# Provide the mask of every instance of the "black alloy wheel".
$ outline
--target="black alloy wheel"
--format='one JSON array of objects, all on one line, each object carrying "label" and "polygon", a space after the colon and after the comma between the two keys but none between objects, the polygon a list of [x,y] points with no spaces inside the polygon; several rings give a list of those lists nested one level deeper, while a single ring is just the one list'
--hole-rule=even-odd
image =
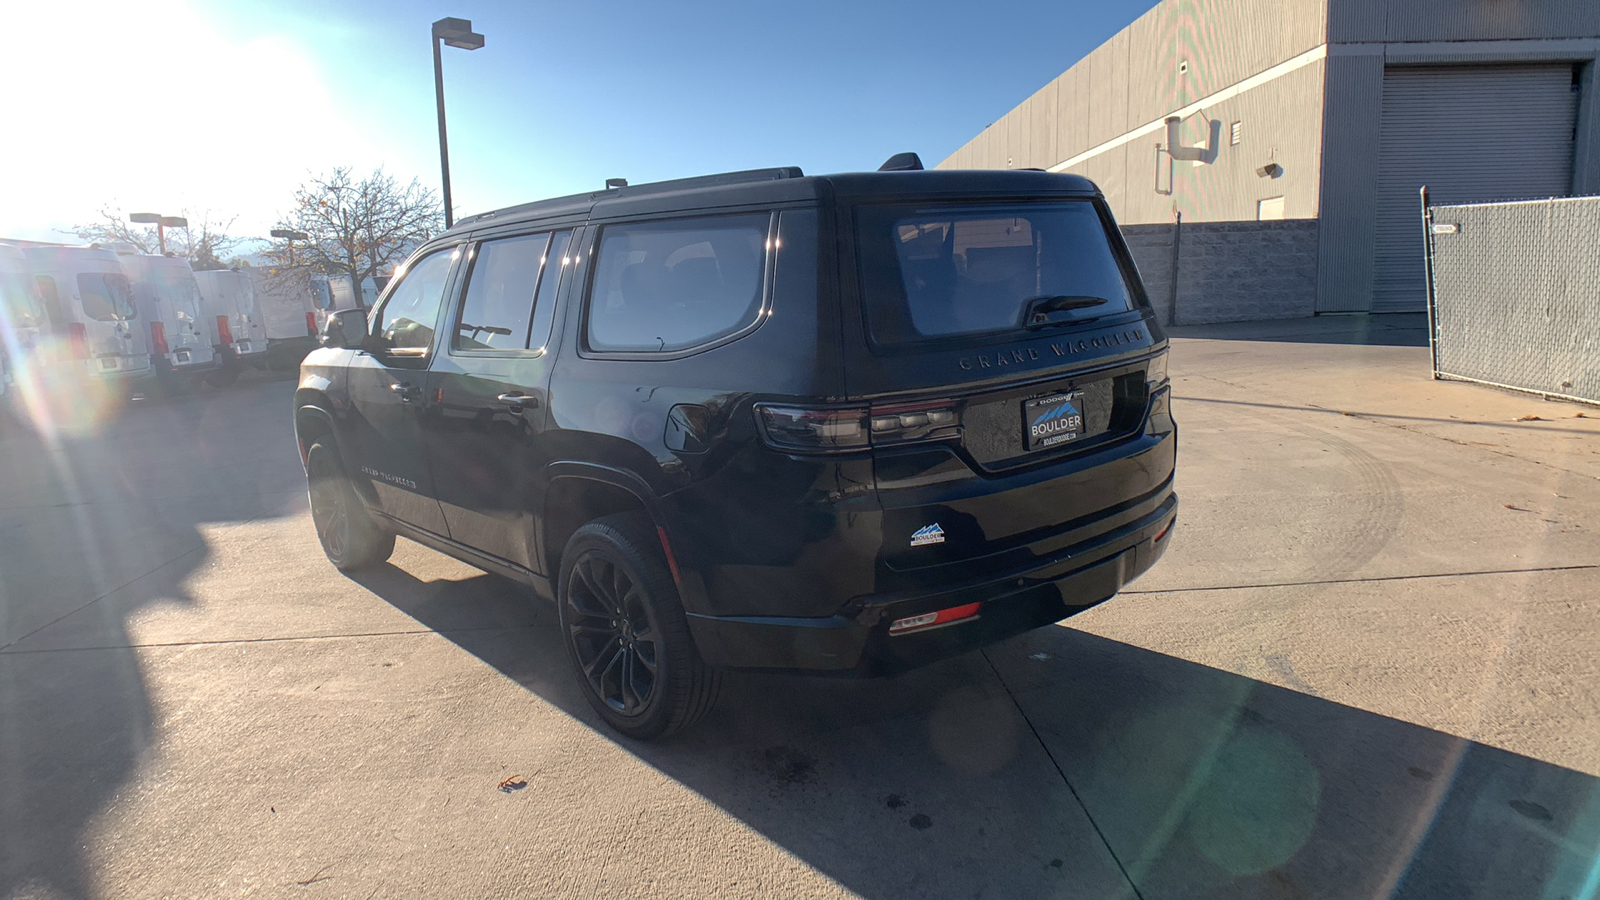
[{"label": "black alloy wheel", "polygon": [[720,688],[720,674],[703,662],[696,647],[654,524],[641,513],[622,513],[600,518],[581,527],[571,536],[562,555],[557,587],[562,637],[586,698],[607,724],[626,737],[644,740],[663,738],[699,720],[712,707]]},{"label": "black alloy wheel", "polygon": [[307,455],[307,475],[312,519],[317,537],[328,559],[341,571],[351,571],[385,562],[393,553],[395,537],[377,526],[347,479],[333,447],[320,441],[313,444]]},{"label": "black alloy wheel", "polygon": [[570,573],[566,594],[567,629],[577,664],[593,692],[611,709],[630,718],[643,712],[655,692],[660,657],[659,632],[653,625],[637,585],[624,568],[592,549],[576,560]]}]

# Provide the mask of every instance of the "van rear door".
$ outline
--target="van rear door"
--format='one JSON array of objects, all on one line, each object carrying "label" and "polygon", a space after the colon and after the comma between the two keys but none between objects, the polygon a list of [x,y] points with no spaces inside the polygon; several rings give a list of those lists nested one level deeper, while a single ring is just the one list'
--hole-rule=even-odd
[{"label": "van rear door", "polygon": [[853,400],[867,404],[878,490],[885,507],[885,560],[892,570],[999,556],[1161,491],[1171,477],[1171,450],[1159,459],[1143,459],[1141,438],[1150,404],[1150,369],[1165,348],[1126,250],[1102,199],[1081,197],[906,201],[856,204],[843,225],[854,236],[853,270],[845,282],[858,288],[860,334],[847,327],[847,387]]}]

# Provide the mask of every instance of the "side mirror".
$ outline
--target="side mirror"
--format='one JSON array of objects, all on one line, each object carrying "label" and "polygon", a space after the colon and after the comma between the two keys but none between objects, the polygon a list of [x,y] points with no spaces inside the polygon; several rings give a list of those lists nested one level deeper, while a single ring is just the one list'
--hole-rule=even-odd
[{"label": "side mirror", "polygon": [[346,309],[330,313],[318,340],[322,347],[361,349],[365,347],[367,336],[367,311],[362,309]]}]

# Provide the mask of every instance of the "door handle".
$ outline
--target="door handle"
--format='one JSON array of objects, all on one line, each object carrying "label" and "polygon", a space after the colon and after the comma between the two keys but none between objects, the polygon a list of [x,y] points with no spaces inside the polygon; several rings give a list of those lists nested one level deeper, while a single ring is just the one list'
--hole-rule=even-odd
[{"label": "door handle", "polygon": [[403,402],[411,400],[420,394],[420,389],[413,386],[408,383],[398,382],[389,385],[389,389],[400,396],[400,398]]},{"label": "door handle", "polygon": [[538,408],[540,402],[538,397],[514,392],[499,394],[497,398],[501,403],[514,408]]}]

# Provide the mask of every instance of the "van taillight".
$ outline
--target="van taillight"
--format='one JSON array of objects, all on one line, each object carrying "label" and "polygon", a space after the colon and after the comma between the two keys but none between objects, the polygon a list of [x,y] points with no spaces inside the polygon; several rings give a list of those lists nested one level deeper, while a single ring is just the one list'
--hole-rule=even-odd
[{"label": "van taillight", "polygon": [[165,355],[170,351],[167,342],[164,331],[164,324],[160,322],[152,322],[150,325],[150,330],[153,352],[158,355]]},{"label": "van taillight", "polygon": [[88,359],[89,357],[86,327],[83,323],[70,323],[68,329],[68,336],[73,355],[76,359]]},{"label": "van taillight", "polygon": [[224,315],[218,315],[217,320],[218,332],[221,344],[228,345],[233,343],[233,337],[231,331],[231,326],[228,317]]},{"label": "van taillight", "polygon": [[315,337],[318,335],[315,318],[315,313],[309,311],[305,313],[306,328],[308,336]]}]

